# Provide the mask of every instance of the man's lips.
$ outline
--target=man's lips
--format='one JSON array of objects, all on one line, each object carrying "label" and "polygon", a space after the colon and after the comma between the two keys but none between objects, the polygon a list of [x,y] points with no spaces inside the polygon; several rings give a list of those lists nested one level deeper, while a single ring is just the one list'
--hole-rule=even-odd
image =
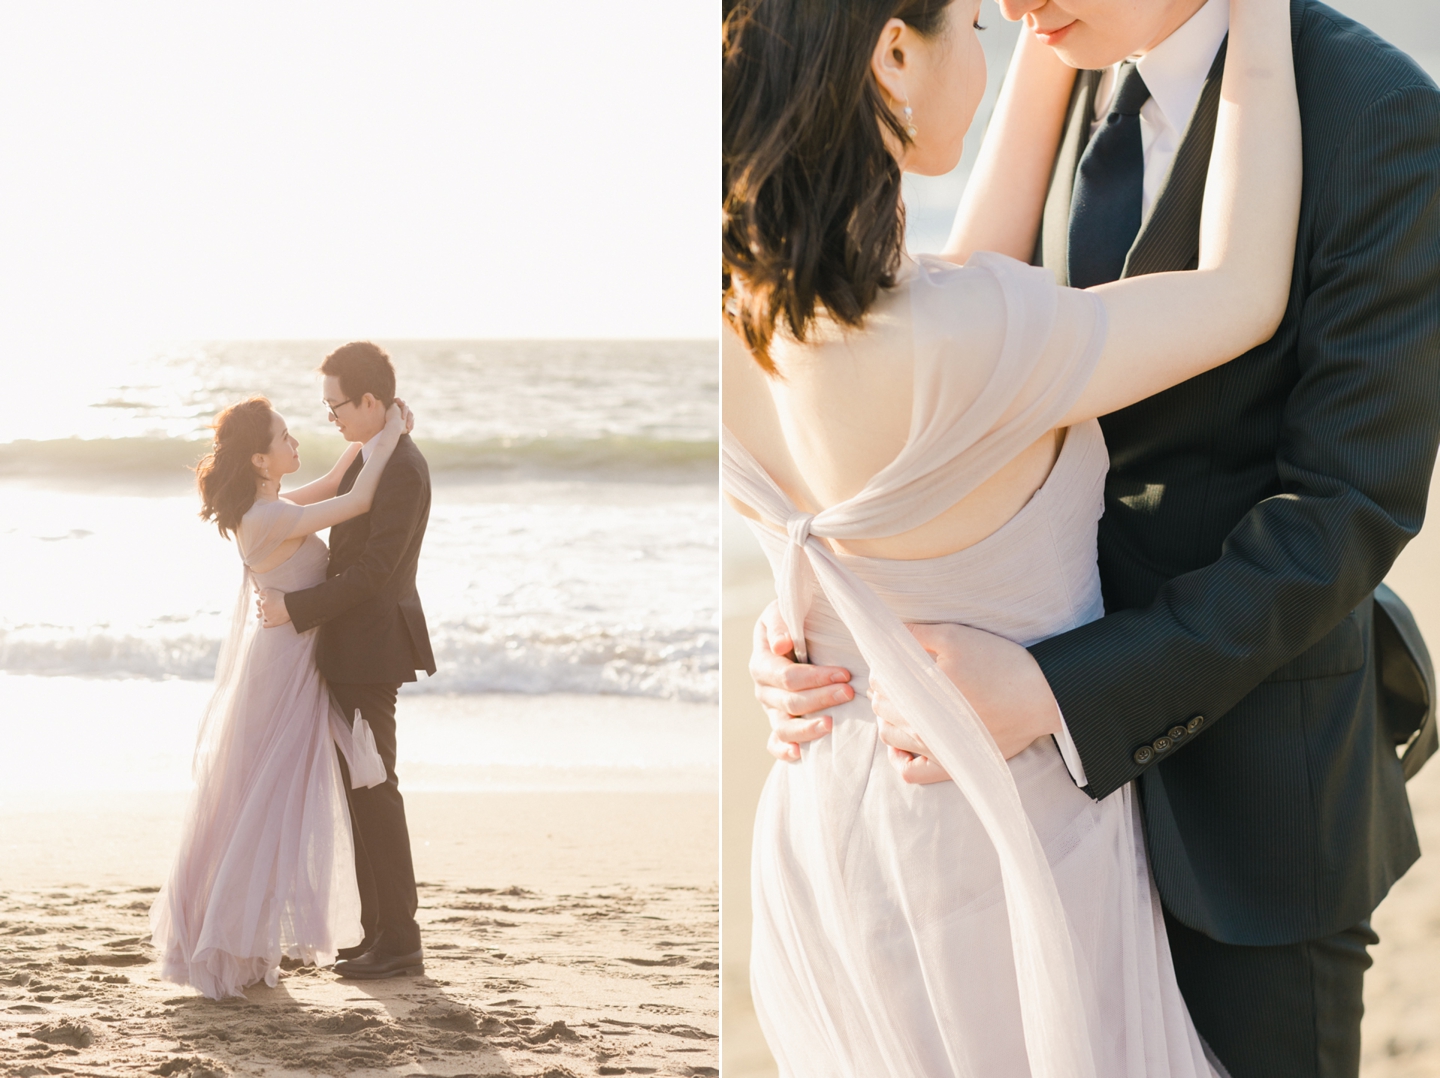
[{"label": "man's lips", "polygon": [[1072,20],[1072,22],[1050,30],[1043,30],[1037,27],[1033,31],[1036,37],[1043,43],[1052,47],[1058,45],[1068,34],[1078,20]]}]

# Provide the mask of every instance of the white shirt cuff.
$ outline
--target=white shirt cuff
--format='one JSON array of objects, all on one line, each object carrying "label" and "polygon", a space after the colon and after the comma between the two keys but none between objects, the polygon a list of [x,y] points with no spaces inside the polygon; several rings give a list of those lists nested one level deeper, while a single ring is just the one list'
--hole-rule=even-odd
[{"label": "white shirt cuff", "polygon": [[1083,788],[1089,784],[1080,755],[1066,724],[1063,713],[1060,711],[1061,730],[1053,736],[1063,760],[1077,786]]}]

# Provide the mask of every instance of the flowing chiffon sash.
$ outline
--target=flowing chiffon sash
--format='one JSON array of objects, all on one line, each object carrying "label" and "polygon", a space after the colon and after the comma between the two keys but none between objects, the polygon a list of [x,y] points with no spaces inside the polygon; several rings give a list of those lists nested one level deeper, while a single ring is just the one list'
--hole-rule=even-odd
[{"label": "flowing chiffon sash", "polygon": [[338,708],[332,706],[330,714],[330,728],[332,737],[346,761],[350,776],[351,789],[370,788],[385,782],[387,776],[383,759],[378,752],[373,733],[358,708],[354,713],[352,725],[347,725]]},{"label": "flowing chiffon sash", "polygon": [[[215,690],[203,713],[192,764],[192,777],[198,782],[208,769],[208,762],[215,750],[220,718],[227,713],[239,686],[235,675],[238,658],[242,653],[246,633],[260,631],[258,621],[249,614],[254,577],[250,568],[242,563],[242,575],[229,630],[220,652],[215,677]],[[346,761],[352,789],[369,788],[384,783],[387,774],[371,730],[357,709],[351,726],[332,700],[329,723],[332,739]]]},{"label": "flowing chiffon sash", "polygon": [[[911,287],[915,356],[915,397],[909,440],[900,454],[853,498],[814,514],[800,511],[729,429],[722,429],[722,483],[727,493],[789,536],[776,582],[780,608],[802,662],[807,658],[803,639],[806,614],[817,586],[850,632],[864,660],[964,794],[997,852],[1005,896],[1026,1049],[1034,1078],[1097,1078],[1067,919],[1044,849],[1024,809],[1010,769],[972,706],[879,597],[836,558],[821,538],[850,539],[890,536],[932,519],[976,487],[1062,418],[1087,383],[1104,342],[1103,306],[1085,293],[1066,292],[1065,347],[1053,347],[1060,291],[1047,273],[999,256],[983,254],[962,268],[926,262]],[[958,394],[946,364],[980,360],[964,354],[965,329],[947,320],[948,288],[997,285],[1006,330],[1001,351],[979,396]],[[838,862],[830,858],[826,880],[812,880],[840,959],[866,999],[883,999],[885,990],[865,966],[865,949],[851,921]],[[895,1078],[919,1072],[899,1031],[889,1027],[879,1007],[867,1014],[871,1034]]]},{"label": "flowing chiffon sash", "polygon": [[[791,538],[781,576],[794,577],[803,558],[831,604],[851,632],[864,659],[971,804],[997,851],[1006,898],[1026,1046],[1035,1078],[1095,1078],[1076,965],[1060,895],[1037,835],[1028,819],[1006,762],[969,702],[935,664],[902,623],[868,587],[838,561],[812,531],[815,516],[799,512],[727,430],[723,434],[724,483],[728,492],[775,523],[784,525]],[[906,1047],[886,1029],[874,1029],[883,1052],[896,1063],[896,1074],[905,1074]],[[844,922],[845,908],[837,869],[831,882],[833,916]],[[863,969],[851,973],[870,993],[883,991]],[[843,923],[835,925],[839,938],[855,937]]]}]

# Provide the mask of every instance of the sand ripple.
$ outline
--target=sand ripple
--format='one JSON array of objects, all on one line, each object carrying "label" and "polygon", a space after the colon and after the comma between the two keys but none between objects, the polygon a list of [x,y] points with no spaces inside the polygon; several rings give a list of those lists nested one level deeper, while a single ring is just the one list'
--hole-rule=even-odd
[{"label": "sand ripple", "polygon": [[323,970],[286,963],[278,987],[253,986],[244,1000],[212,1001],[158,980],[154,953],[146,941],[146,914],[155,889],[103,889],[77,885],[41,891],[0,891],[0,1071],[24,1077],[66,1073],[100,1075],[158,1074],[163,1078],[214,1078],[242,1074],[279,1078],[287,1074],[377,1075],[415,1072],[473,1078],[579,1078],[595,1074],[718,1075],[716,888],[674,886],[610,888],[550,894],[513,886],[502,889],[422,884],[420,918],[427,945],[427,976],[379,982],[344,982]]}]

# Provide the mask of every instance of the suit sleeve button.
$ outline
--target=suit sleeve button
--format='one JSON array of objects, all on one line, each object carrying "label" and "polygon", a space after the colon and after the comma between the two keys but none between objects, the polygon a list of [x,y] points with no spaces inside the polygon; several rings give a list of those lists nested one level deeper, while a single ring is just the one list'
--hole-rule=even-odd
[{"label": "suit sleeve button", "polygon": [[1168,737],[1163,735],[1156,738],[1152,745],[1154,752],[1158,755],[1167,752],[1172,746],[1172,740]]},{"label": "suit sleeve button", "polygon": [[1206,720],[1203,715],[1197,714],[1188,720],[1186,726],[1187,732],[1192,734],[1199,730],[1204,724]]},{"label": "suit sleeve button", "polygon": [[1142,745],[1134,751],[1133,758],[1136,764],[1143,766],[1149,763],[1155,755],[1153,749],[1148,745]]},{"label": "suit sleeve button", "polygon": [[1168,736],[1172,742],[1177,742],[1184,738],[1187,734],[1187,728],[1181,725],[1177,725],[1168,731]]}]

